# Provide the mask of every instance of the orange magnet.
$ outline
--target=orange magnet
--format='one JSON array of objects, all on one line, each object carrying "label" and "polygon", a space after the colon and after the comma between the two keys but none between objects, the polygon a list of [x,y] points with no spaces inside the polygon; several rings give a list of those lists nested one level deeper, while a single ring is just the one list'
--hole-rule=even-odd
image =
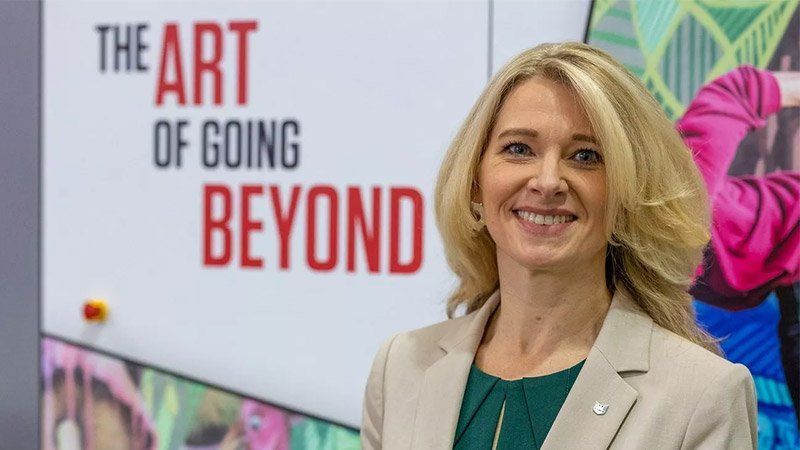
[{"label": "orange magnet", "polygon": [[103,322],[106,320],[108,313],[108,307],[104,300],[97,299],[90,299],[84,303],[83,312],[84,319],[90,322]]}]

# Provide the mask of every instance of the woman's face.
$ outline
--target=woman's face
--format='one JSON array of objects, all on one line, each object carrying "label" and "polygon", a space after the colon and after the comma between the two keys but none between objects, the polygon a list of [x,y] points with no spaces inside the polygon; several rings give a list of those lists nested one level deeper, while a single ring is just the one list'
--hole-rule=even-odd
[{"label": "woman's face", "polygon": [[604,230],[606,202],[606,177],[602,152],[597,143],[586,115],[570,91],[558,84],[541,77],[533,77],[516,86],[507,96],[500,110],[479,167],[475,200],[483,203],[486,226],[496,245],[499,263],[507,258],[528,269],[581,269],[604,261],[606,241]]}]

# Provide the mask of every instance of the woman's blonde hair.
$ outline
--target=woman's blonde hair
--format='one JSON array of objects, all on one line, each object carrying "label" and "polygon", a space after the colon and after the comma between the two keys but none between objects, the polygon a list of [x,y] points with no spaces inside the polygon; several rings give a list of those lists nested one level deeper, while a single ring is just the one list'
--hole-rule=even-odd
[{"label": "woman's blonde hair", "polygon": [[608,191],[606,223],[609,246],[606,262],[608,288],[613,293],[619,282],[657,324],[719,354],[716,341],[697,326],[688,288],[709,240],[710,218],[709,205],[703,181],[689,151],[658,104],[641,82],[605,52],[581,43],[541,44],[518,55],[493,77],[469,113],[450,146],[440,169],[435,190],[435,212],[448,263],[460,280],[447,303],[447,315],[452,318],[459,305],[465,305],[468,313],[478,309],[499,286],[495,244],[485,227],[476,231],[470,203],[479,164],[502,103],[510,91],[524,80],[537,76],[556,82],[572,91],[585,111],[604,154]]}]

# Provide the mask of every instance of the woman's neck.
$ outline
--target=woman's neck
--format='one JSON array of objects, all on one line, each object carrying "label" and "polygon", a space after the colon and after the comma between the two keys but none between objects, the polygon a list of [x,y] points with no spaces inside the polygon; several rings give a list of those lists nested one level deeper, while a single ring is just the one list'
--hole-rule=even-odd
[{"label": "woman's neck", "polygon": [[595,263],[573,270],[532,271],[505,258],[498,257],[500,288],[500,303],[487,324],[476,359],[480,367],[489,367],[506,373],[543,374],[560,370],[584,359],[597,336],[611,302],[611,295],[606,288],[604,263]]}]

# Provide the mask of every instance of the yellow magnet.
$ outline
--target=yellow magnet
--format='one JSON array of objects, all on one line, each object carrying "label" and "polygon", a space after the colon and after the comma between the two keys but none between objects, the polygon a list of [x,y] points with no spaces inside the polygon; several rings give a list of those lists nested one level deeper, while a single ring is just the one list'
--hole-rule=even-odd
[{"label": "yellow magnet", "polygon": [[108,307],[105,301],[100,299],[90,299],[84,303],[83,310],[84,319],[90,322],[103,322],[106,320],[108,313]]}]

